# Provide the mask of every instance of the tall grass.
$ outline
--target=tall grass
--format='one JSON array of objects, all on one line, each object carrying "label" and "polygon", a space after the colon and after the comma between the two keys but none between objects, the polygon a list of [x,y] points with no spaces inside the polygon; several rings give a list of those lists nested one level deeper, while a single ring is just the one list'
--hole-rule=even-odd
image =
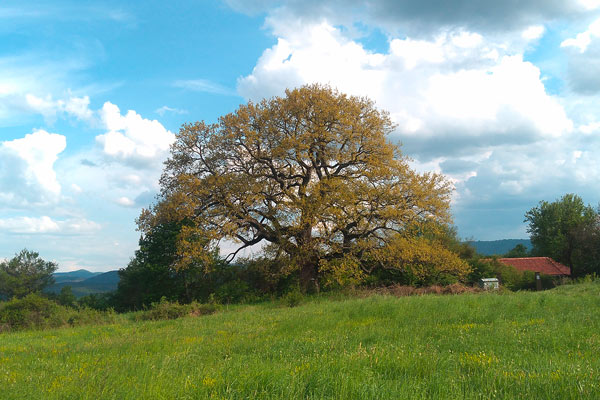
[{"label": "tall grass", "polygon": [[477,294],[408,297],[376,296],[360,299],[306,301],[294,308],[269,304],[234,306],[214,315],[165,321],[124,322],[118,324],[0,335],[0,397],[4,399],[197,399],[214,398],[237,399],[407,399],[458,398],[599,399],[600,393],[600,283],[588,282],[539,293]]}]

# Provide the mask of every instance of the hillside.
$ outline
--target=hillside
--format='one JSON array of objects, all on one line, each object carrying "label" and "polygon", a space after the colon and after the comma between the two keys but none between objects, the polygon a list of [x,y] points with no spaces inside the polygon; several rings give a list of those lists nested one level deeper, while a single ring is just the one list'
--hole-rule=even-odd
[{"label": "hillside", "polygon": [[99,272],[91,272],[84,269],[74,271],[66,272],[58,272],[53,274],[56,283],[69,282],[79,282],[97,275],[102,274]]},{"label": "hillside", "polygon": [[224,307],[217,314],[168,321],[134,322],[123,316],[122,322],[109,325],[2,334],[0,376],[3,398],[60,399],[68,398],[161,399],[181,398],[270,399],[461,399],[489,398],[516,399],[600,399],[600,343],[599,282],[562,287],[544,292],[493,293],[440,296],[432,295],[397,298],[378,296],[363,298],[315,298],[291,309],[280,303]]},{"label": "hillside", "polygon": [[529,251],[532,247],[531,243],[529,239],[501,239],[503,240],[485,241],[469,241],[468,243],[473,246],[478,253],[484,255],[503,255],[514,248],[517,244],[523,244]]},{"label": "hillside", "polygon": [[55,283],[47,288],[46,291],[52,293],[59,293],[64,286],[71,286],[73,293],[76,297],[80,297],[95,293],[103,293],[116,290],[119,280],[118,270],[101,273],[95,273],[83,270],[66,273],[55,273]]}]

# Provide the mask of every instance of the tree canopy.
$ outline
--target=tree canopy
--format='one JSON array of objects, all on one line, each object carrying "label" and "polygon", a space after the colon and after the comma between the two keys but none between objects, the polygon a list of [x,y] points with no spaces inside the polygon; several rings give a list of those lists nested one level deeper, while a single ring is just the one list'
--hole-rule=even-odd
[{"label": "tree canopy", "polygon": [[503,255],[505,256],[503,257],[510,258],[515,258],[528,257],[529,255],[529,251],[525,245],[520,243]]},{"label": "tree canopy", "polygon": [[54,282],[53,274],[57,268],[57,263],[46,261],[39,257],[39,253],[24,249],[8,261],[0,262],[0,297],[8,298],[17,297],[23,297],[31,293],[41,291],[46,287]]},{"label": "tree canopy", "polygon": [[584,237],[591,238],[597,237],[598,215],[591,206],[585,205],[581,197],[573,194],[567,194],[553,202],[541,201],[537,206],[526,212],[524,221],[529,223],[528,229],[533,247],[532,251],[534,255],[550,257],[569,266],[572,270],[572,275],[579,275],[584,272],[584,267],[576,261],[582,257],[581,250],[584,243],[581,239]]},{"label": "tree canopy", "polygon": [[447,261],[453,253],[443,254],[443,262],[427,251],[438,254],[436,245],[422,248],[433,242],[423,233],[435,226],[447,226],[450,222],[449,205],[451,186],[443,176],[435,173],[418,173],[410,168],[408,159],[386,137],[394,127],[387,113],[377,109],[370,99],[342,94],[328,86],[313,85],[286,91],[285,97],[277,97],[240,106],[236,111],[220,118],[217,124],[201,122],[184,125],[178,133],[161,179],[161,192],[158,203],[142,213],[137,223],[142,232],[151,232],[154,226],[171,221],[183,222],[177,243],[176,269],[181,269],[207,254],[224,239],[237,246],[226,256],[231,261],[242,249],[259,244],[265,245],[265,251],[274,258],[285,257],[288,268],[297,270],[303,289],[316,285],[324,273],[340,278],[357,279],[376,265],[380,267],[407,268],[444,264],[455,274],[462,275],[469,268],[457,258]]}]

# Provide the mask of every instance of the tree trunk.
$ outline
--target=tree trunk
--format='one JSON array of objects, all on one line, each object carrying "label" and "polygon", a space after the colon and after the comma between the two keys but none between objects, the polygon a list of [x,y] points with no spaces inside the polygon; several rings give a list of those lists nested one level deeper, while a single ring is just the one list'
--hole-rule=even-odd
[{"label": "tree trunk", "polygon": [[319,285],[318,280],[317,265],[316,261],[313,257],[307,256],[302,259],[300,267],[300,285],[302,293],[310,293],[319,292]]},{"label": "tree trunk", "polygon": [[318,256],[315,255],[312,246],[312,227],[309,223],[305,223],[299,241],[301,252],[298,256],[300,265],[300,272],[299,276],[301,289],[303,293],[311,293],[319,291],[318,278]]},{"label": "tree trunk", "polygon": [[189,286],[188,277],[187,271],[184,271],[183,274],[184,285],[185,293],[186,303],[190,303],[191,301],[191,295]]}]

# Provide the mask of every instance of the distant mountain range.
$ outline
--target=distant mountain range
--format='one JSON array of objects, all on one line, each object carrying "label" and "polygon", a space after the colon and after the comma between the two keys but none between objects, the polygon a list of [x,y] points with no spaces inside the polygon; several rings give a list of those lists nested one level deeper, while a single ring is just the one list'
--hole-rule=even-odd
[{"label": "distant mountain range", "polygon": [[503,240],[485,241],[469,241],[468,243],[473,246],[478,253],[484,255],[504,255],[515,247],[519,244],[523,244],[528,250],[531,250],[532,246],[529,239],[501,239]]},{"label": "distant mountain range", "polygon": [[82,269],[63,273],[54,273],[55,283],[46,289],[47,292],[56,293],[60,293],[63,286],[71,286],[73,293],[76,297],[80,297],[95,293],[104,293],[116,290],[120,279],[117,270],[102,273],[98,272],[92,272]]},{"label": "distant mountain range", "polygon": [[76,282],[85,280],[94,276],[102,274],[101,272],[91,272],[84,269],[74,271],[66,272],[58,272],[53,274],[56,283],[65,282],[67,281],[72,282]]}]

